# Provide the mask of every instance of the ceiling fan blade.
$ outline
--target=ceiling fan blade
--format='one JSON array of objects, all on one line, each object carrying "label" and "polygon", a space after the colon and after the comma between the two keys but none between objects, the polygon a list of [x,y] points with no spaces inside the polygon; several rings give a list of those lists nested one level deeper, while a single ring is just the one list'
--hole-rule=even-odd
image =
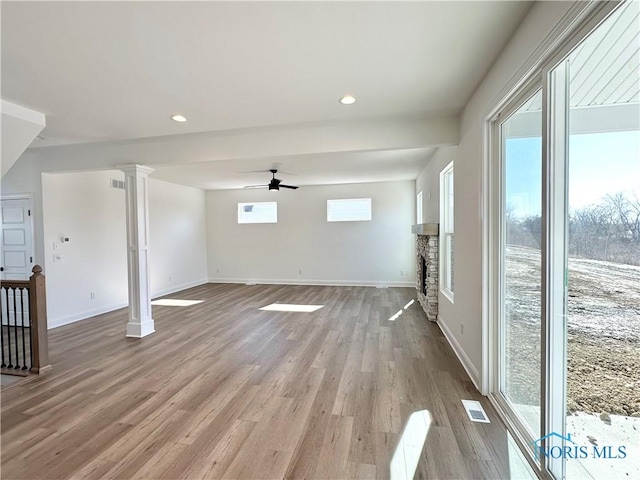
[{"label": "ceiling fan blade", "polygon": [[[261,173],[271,173],[271,169],[265,169],[263,170],[248,171],[244,171],[238,172],[242,174]],[[298,176],[299,174],[294,173],[290,172],[277,170],[277,173],[281,173],[287,175],[294,176]]]},{"label": "ceiling fan blade", "polygon": [[279,184],[280,189],[281,188],[296,189],[300,188],[297,186],[292,186],[283,184]]},{"label": "ceiling fan blade", "polygon": [[249,186],[245,186],[242,188],[249,189],[255,189],[262,188],[266,188],[270,185],[253,185]]}]

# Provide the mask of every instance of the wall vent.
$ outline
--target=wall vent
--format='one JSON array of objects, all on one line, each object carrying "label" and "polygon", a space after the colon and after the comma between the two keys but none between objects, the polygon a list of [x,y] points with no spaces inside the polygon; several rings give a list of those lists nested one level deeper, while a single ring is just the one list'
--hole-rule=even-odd
[{"label": "wall vent", "polygon": [[470,420],[475,422],[490,423],[490,422],[480,402],[472,400],[461,400],[468,416]]},{"label": "wall vent", "polygon": [[125,190],[125,181],[121,180],[113,179],[111,179],[111,188]]}]

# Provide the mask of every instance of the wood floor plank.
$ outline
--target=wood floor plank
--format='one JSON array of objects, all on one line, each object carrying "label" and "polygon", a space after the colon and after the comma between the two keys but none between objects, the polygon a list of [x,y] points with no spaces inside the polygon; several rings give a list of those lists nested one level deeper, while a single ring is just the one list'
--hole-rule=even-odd
[{"label": "wood floor plank", "polygon": [[[415,289],[356,287],[206,284],[173,294],[172,298],[204,301],[190,307],[153,307],[156,333],[142,339],[125,338],[127,310],[119,310],[50,331],[49,345],[53,371],[2,391],[1,420],[2,447],[1,454],[2,479],[143,479],[338,478],[389,479],[390,463],[413,412],[428,409],[432,421],[414,478],[509,478],[509,456],[505,431],[490,404],[476,391],[438,327],[427,320],[415,299]],[[489,424],[470,423],[461,406],[461,397],[480,400],[493,422]],[[273,303],[324,305],[314,313],[262,311],[258,308]]]},{"label": "wood floor plank", "polygon": [[318,453],[319,461],[312,478],[321,479],[339,478],[347,468],[349,448],[352,433],[353,423],[353,417],[333,415],[330,420],[327,432],[322,447]]}]

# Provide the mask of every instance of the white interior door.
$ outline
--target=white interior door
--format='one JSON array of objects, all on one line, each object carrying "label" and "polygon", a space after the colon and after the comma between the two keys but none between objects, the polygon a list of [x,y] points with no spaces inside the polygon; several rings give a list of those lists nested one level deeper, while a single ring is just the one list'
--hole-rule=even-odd
[{"label": "white interior door", "polygon": [[2,255],[0,264],[1,270],[1,278],[7,280],[25,280],[30,277],[33,264],[33,240],[31,210],[31,201],[27,198],[21,199],[2,199],[1,204],[2,230]]},{"label": "white interior door", "polygon": [[[0,258],[0,278],[4,280],[25,280],[29,279],[33,265],[33,232],[31,212],[31,201],[28,197],[18,199],[1,199],[2,239],[2,252]],[[24,290],[2,289],[1,301],[2,307],[2,325],[29,325],[29,302],[28,293]]]}]

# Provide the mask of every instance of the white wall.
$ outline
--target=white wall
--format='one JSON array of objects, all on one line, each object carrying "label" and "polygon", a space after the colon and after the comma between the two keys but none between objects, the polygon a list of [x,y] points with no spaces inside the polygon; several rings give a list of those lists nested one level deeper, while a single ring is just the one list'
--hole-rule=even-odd
[{"label": "white wall", "polygon": [[[46,268],[48,321],[51,328],[128,305],[125,214],[125,191],[110,188],[110,178],[124,180],[124,173],[117,171],[104,171],[64,174],[42,174],[43,194],[44,255]],[[203,191],[151,179],[149,187],[150,231],[150,266],[152,295],[162,294],[206,282],[205,200]],[[63,234],[71,239],[69,243],[60,243],[60,238]],[[59,252],[63,260],[54,262],[53,256]],[[54,241],[60,244],[58,250],[53,249]],[[95,298],[91,299],[91,292],[95,292]]]},{"label": "white wall", "polygon": [[204,190],[182,186],[151,178],[149,185],[151,286],[152,296],[159,296],[207,282],[206,207]]},{"label": "white wall", "polygon": [[[484,151],[483,136],[484,120],[502,98],[520,79],[516,75],[525,63],[533,62],[537,49],[571,7],[571,2],[536,2],[527,16],[467,104],[461,116],[461,139],[454,155],[455,229],[456,234],[454,267],[455,275],[455,302],[450,309],[443,308],[440,315],[443,326],[477,385],[481,384],[478,373],[482,371],[482,313],[483,305],[482,290],[483,280],[482,261],[483,221],[482,217],[483,187],[483,159]],[[465,324],[464,335],[460,330],[460,322]]]},{"label": "white wall", "polygon": [[[127,274],[125,216],[125,191],[109,188],[110,178],[124,180],[124,173],[107,171],[101,172],[62,174],[42,174],[44,239],[47,293],[47,314],[50,328],[127,305]],[[62,254],[62,261],[54,262],[53,254]],[[62,234],[71,240],[63,244],[59,241]],[[58,243],[60,249],[54,250],[54,242]],[[91,299],[90,291],[95,293],[95,299]]]},{"label": "white wall", "polygon": [[456,151],[456,147],[439,147],[429,160],[426,166],[416,179],[416,193],[423,191],[423,223],[439,223],[440,188],[440,172],[454,159]]},{"label": "white wall", "polygon": [[[306,186],[294,191],[284,190],[273,192],[265,190],[224,190],[207,192],[208,260],[210,281],[284,283],[383,285],[415,285],[415,238],[410,227],[415,221],[415,181],[344,185]],[[372,222],[326,222],[326,200],[331,199],[372,197]],[[237,202],[278,201],[278,224],[237,224]]]}]

